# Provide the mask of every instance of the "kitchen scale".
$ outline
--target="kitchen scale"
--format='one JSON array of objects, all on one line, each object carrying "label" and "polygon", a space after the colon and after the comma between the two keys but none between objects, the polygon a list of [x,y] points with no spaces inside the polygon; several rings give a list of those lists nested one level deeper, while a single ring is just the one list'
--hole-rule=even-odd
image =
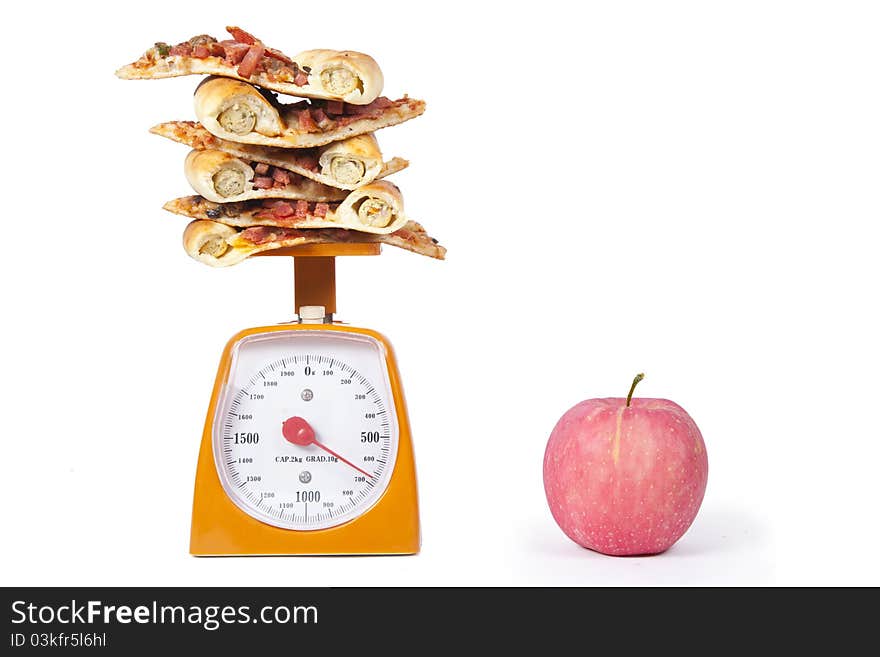
[{"label": "kitchen scale", "polygon": [[379,255],[381,244],[311,244],[260,254],[294,257],[297,322],[245,329],[233,336],[223,351],[206,418],[197,467],[193,505],[190,552],[198,556],[273,555],[412,554],[419,552],[420,536],[415,467],[407,411],[393,350],[387,339],[375,331],[336,323],[335,257],[347,255]]}]

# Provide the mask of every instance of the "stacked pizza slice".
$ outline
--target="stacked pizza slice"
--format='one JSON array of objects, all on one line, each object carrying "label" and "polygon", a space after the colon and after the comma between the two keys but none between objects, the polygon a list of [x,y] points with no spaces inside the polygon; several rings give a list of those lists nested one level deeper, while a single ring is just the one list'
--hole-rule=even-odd
[{"label": "stacked pizza slice", "polygon": [[[397,157],[385,160],[373,131],[413,119],[424,112],[425,102],[405,97],[394,101],[381,95],[384,77],[372,57],[352,51],[310,50],[291,58],[237,27],[227,27],[231,39],[219,40],[204,34],[175,45],[158,42],[138,60],[116,71],[123,79],[153,79],[194,74],[207,74],[194,93],[197,121],[174,121],[156,125],[151,132],[192,147],[184,165],[187,179],[196,194],[167,202],[164,209],[193,219],[184,231],[184,247],[193,258],[212,266],[229,266],[257,253],[299,245],[333,243],[385,243],[442,260],[446,251],[415,222],[406,217],[401,191],[385,177],[409,166],[407,161]],[[279,94],[302,98],[282,103]]]}]

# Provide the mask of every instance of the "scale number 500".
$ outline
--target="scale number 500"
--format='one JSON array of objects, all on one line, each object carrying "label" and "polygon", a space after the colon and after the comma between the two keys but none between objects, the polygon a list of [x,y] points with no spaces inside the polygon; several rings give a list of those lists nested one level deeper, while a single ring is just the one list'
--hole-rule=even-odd
[{"label": "scale number 500", "polygon": [[380,438],[379,431],[361,431],[361,443],[378,443]]}]

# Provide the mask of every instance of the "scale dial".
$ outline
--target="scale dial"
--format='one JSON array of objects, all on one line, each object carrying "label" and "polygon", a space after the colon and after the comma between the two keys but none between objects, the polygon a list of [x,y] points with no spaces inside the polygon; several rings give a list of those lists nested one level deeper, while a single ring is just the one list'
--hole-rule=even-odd
[{"label": "scale dial", "polygon": [[213,424],[214,459],[223,488],[237,506],[255,519],[281,528],[304,531],[330,528],[354,519],[370,509],[386,491],[394,467],[398,446],[397,416],[382,344],[368,335],[303,329],[246,336],[233,349],[230,372]]}]

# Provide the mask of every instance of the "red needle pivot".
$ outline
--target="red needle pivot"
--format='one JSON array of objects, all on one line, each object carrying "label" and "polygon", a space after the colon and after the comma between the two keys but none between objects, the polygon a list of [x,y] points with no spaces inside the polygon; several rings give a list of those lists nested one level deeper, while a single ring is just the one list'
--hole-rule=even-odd
[{"label": "red needle pivot", "polygon": [[293,416],[284,421],[282,425],[282,434],[287,441],[298,446],[307,446],[313,444],[330,454],[359,472],[372,479],[375,477],[343,457],[317,440],[315,432],[307,420],[298,416]]},{"label": "red needle pivot", "polygon": [[293,416],[284,421],[282,427],[282,432],[285,439],[290,443],[301,446],[307,446],[315,442],[316,438],[314,430],[311,426],[304,418],[297,416]]}]

